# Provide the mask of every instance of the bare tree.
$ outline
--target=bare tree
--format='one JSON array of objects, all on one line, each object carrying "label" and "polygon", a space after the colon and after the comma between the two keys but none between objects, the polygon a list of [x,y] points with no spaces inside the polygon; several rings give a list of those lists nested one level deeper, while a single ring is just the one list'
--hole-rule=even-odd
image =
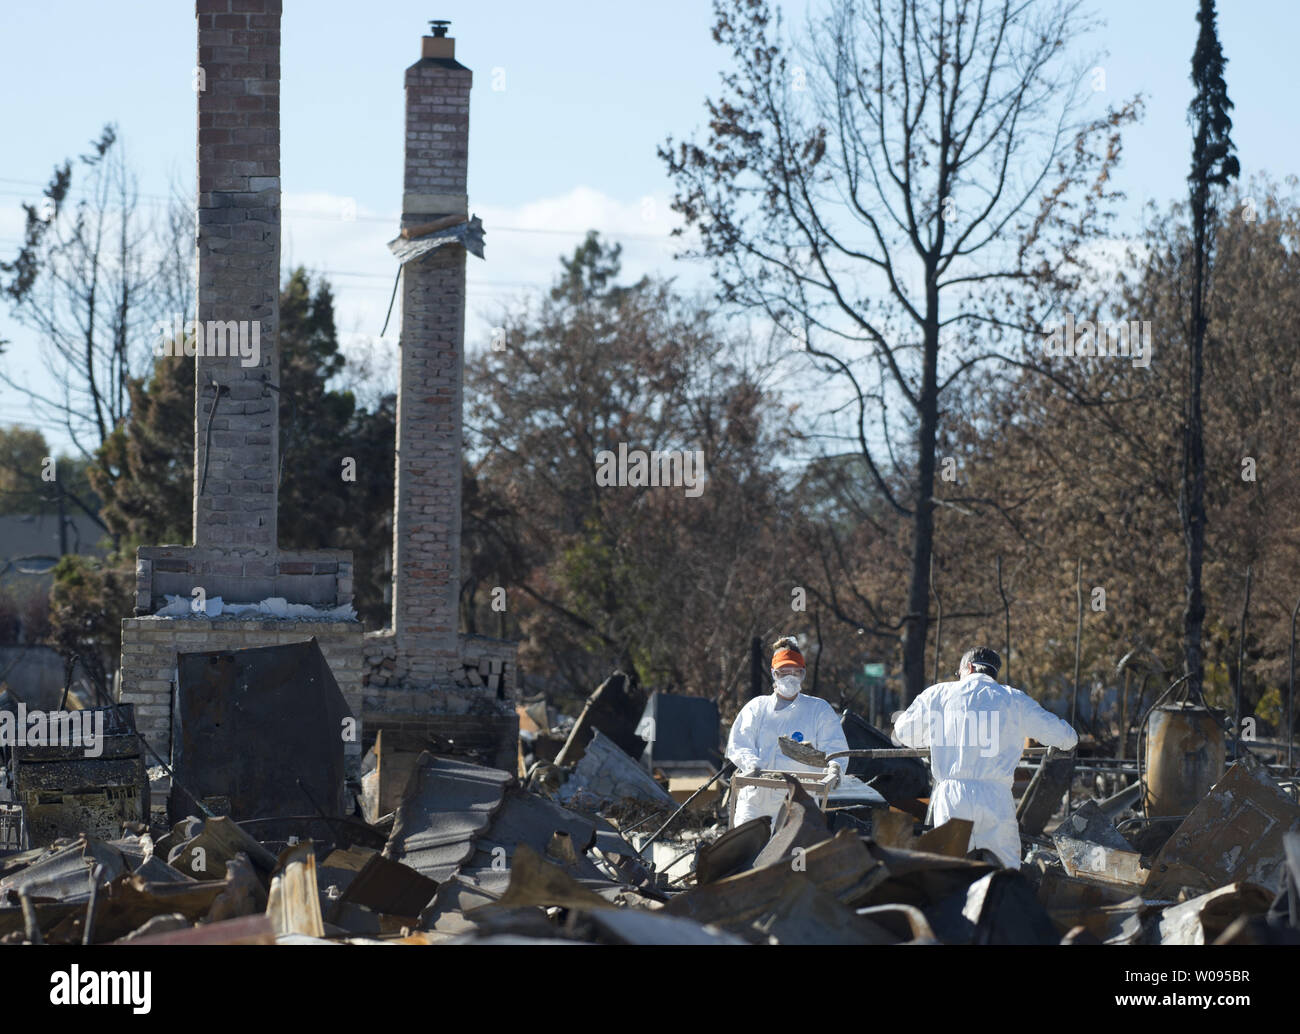
[{"label": "bare tree", "polygon": [[168,319],[174,307],[188,301],[193,231],[176,203],[152,226],[139,214],[136,176],[129,167],[114,126],[107,125],[89,153],[80,156],[74,167],[86,174],[80,199],[72,203],[73,161],[58,167],[39,205],[24,205],[28,231],[16,260],[0,265],[10,280],[3,286],[16,320],[36,333],[41,361],[49,375],[51,388],[34,387],[1,370],[0,379],[29,398],[38,418],[63,427],[81,454],[88,460],[130,410],[129,379],[146,374],[152,362],[155,320]]},{"label": "bare tree", "polygon": [[[173,322],[173,313],[185,313],[192,307],[193,220],[178,191],[160,219],[147,221],[139,212],[137,184],[113,125],[109,124],[87,153],[57,166],[39,204],[25,204],[26,230],[23,244],[13,262],[0,263],[0,272],[8,276],[2,287],[16,321],[34,333],[47,384],[37,384],[0,369],[0,381],[29,398],[33,413],[44,426],[61,426],[84,462],[100,465],[109,479],[117,474],[102,461],[100,449],[130,412],[130,380],[146,376],[152,365],[156,321]],[[87,499],[65,492],[72,503],[98,521],[96,509]],[[39,470],[14,471],[17,476],[35,482]],[[81,189],[73,202],[74,178]]]},{"label": "bare tree", "polygon": [[[832,2],[825,16],[808,24],[800,47],[790,46],[765,0],[715,0],[714,39],[730,51],[736,67],[723,76],[725,96],[708,102],[709,126],[704,143],[668,143],[659,151],[677,185],[674,207],[701,236],[698,253],[712,259],[721,301],[761,310],[793,337],[818,368],[839,380],[852,418],[835,429],[861,455],[869,480],[895,517],[910,521],[910,561],[901,621],[854,619],[900,637],[908,697],[923,689],[934,526],[936,455],[946,392],[959,390],[966,374],[987,358],[1025,364],[1003,353],[1001,343],[1039,332],[1082,274],[1086,241],[1103,233],[1114,192],[1106,189],[1110,171],[1119,156],[1119,128],[1136,116],[1137,100],[1094,119],[1083,115],[1089,70],[1066,60],[1067,44],[1091,27],[1074,2],[986,4],[972,0]],[[900,403],[904,419],[889,423],[889,402]]]}]

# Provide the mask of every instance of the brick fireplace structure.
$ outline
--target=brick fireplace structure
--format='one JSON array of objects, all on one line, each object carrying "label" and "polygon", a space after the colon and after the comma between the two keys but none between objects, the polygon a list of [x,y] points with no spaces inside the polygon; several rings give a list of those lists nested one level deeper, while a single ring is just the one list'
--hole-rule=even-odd
[{"label": "brick fireplace structure", "polygon": [[[278,314],[281,200],[279,118],[281,0],[197,0],[198,57],[197,234],[197,323],[209,349],[219,342],[223,355],[200,354],[194,359],[196,384],[192,545],[142,546],[137,552],[135,617],[123,621],[119,700],[134,704],[138,727],[161,757],[169,757],[177,653],[264,646],[316,638],[354,715],[361,711],[362,629],[356,618],[332,620],[324,612],[352,601],[352,554],[344,550],[280,551],[277,544],[277,493],[280,471],[278,424],[279,382]],[[224,615],[157,616],[169,594],[190,598],[196,588],[227,603],[254,603],[273,597],[318,608],[321,620]],[[231,349],[230,338],[240,324],[256,328],[256,348]],[[344,744],[351,768],[360,756],[360,741]]]},{"label": "brick fireplace structure", "polygon": [[[406,70],[405,178],[398,255],[403,269],[393,542],[392,627],[363,637],[359,622],[323,613],[353,601],[352,554],[343,550],[284,551],[277,544],[279,353],[277,344],[280,240],[279,71],[281,0],[196,0],[202,90],[198,91],[197,318],[200,324],[257,321],[260,351],[255,362],[241,354],[197,356],[192,545],[141,546],[137,555],[136,616],[123,622],[120,701],[134,703],[138,727],[161,757],[169,757],[177,654],[272,645],[316,637],[353,715],[362,719],[363,737],[345,745],[350,771],[380,729],[480,754],[513,770],[517,746],[515,643],[459,633],[463,351],[467,245],[481,255],[481,226],[466,215],[470,71],[457,62],[443,22],[422,40],[421,59]],[[319,617],[160,616],[168,595],[189,598],[196,588],[227,603],[254,603],[275,597],[317,608]]]},{"label": "brick fireplace structure", "polygon": [[518,723],[514,708],[517,686],[516,644],[507,641],[459,634],[463,357],[467,245],[481,255],[481,228],[457,235],[469,225],[467,187],[469,99],[473,73],[455,60],[455,41],[446,36],[445,23],[434,23],[434,35],[422,37],[421,58],[406,70],[405,162],[401,225],[406,241],[428,249],[413,255],[392,242],[402,266],[402,307],[396,455],[392,627],[366,636],[363,717],[368,737],[382,729],[404,730],[488,752],[501,766],[514,768]]}]

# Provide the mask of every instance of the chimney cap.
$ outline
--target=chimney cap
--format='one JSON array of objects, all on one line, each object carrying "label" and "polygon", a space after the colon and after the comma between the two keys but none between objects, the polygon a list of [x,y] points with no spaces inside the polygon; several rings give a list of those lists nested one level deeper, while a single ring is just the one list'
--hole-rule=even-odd
[{"label": "chimney cap", "polygon": [[429,24],[434,38],[446,38],[450,24],[450,20],[430,20]]}]

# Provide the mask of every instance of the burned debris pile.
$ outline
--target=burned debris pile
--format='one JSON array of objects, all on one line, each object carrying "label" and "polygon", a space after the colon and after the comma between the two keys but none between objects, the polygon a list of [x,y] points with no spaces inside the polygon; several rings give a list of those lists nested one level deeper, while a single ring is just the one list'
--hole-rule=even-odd
[{"label": "burned debris pile", "polygon": [[[911,758],[854,758],[854,769],[824,803],[792,775],[781,813],[727,828],[731,770],[719,761],[717,710],[678,720],[677,740],[704,744],[677,751],[626,750],[613,740],[678,707],[614,690],[609,715],[591,705],[572,723],[536,704],[521,704],[520,768],[504,771],[443,741],[381,731],[366,756],[359,781],[346,782],[336,723],[347,714],[316,646],[310,643],[182,657],[172,767],[149,791],[128,708],[114,708],[97,757],[53,756],[41,745],[16,748],[6,760],[0,875],[0,942],[44,944],[804,944],[1179,944],[1300,942],[1300,812],[1293,783],[1280,782],[1255,755],[1243,751],[1185,816],[1143,816],[1140,790],[1130,787],[1100,800],[1073,795],[1068,813],[1031,798],[1021,813],[1047,813],[1031,832],[1022,818],[1023,867],[1008,870],[989,851],[970,851],[972,823],[958,818],[933,828],[925,820],[925,766]],[[875,747],[889,738],[851,713],[842,719],[852,743]],[[288,759],[267,734],[301,715]],[[1024,793],[1048,782],[1049,755]],[[548,759],[537,747],[549,739],[561,745]]]}]

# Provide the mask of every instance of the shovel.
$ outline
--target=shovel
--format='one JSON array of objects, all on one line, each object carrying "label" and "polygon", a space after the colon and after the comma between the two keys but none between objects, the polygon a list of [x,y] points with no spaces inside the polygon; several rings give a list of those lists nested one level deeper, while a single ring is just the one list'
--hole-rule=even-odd
[{"label": "shovel", "polygon": [[[879,748],[839,751],[828,754],[812,745],[794,740],[789,737],[781,736],[778,741],[782,753],[793,760],[812,767],[825,767],[829,761],[845,757],[859,757],[876,759],[899,758],[918,758],[929,757],[930,748]],[[1024,755],[1039,756],[1046,754],[1049,748],[1037,747],[1025,749]]]},{"label": "shovel", "polygon": [[728,758],[719,770],[705,783],[696,790],[641,847],[637,852],[637,856],[643,856],[645,852],[660,836],[677,817],[682,814],[693,801],[716,781],[725,774],[728,775],[735,770],[736,765]]}]

